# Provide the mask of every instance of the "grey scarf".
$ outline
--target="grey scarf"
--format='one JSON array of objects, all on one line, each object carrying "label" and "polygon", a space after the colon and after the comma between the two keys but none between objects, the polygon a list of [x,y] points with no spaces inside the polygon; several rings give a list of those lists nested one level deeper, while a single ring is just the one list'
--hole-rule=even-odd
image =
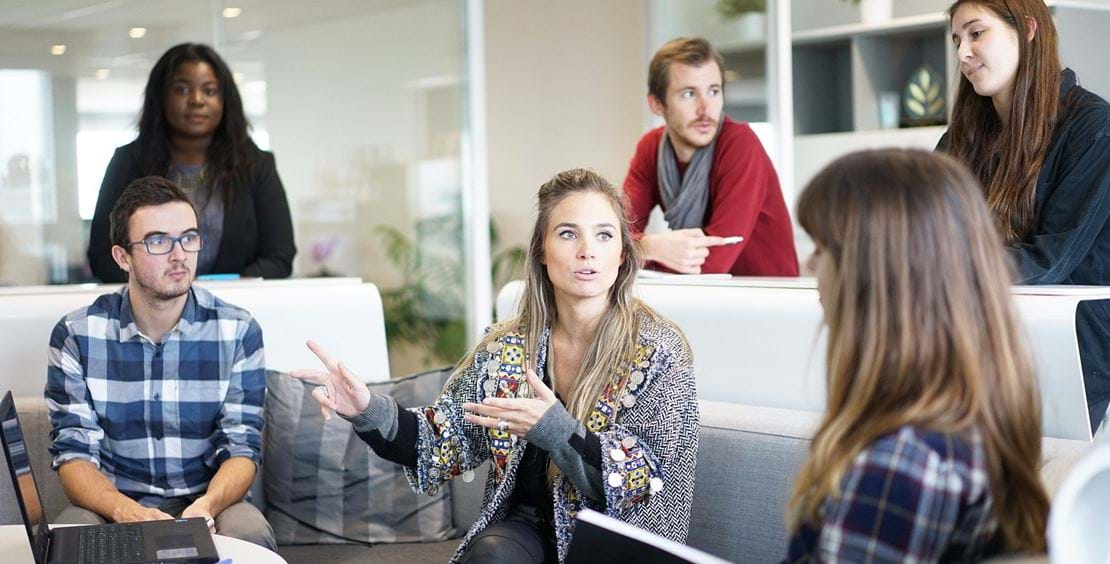
[{"label": "grey scarf", "polygon": [[670,229],[703,228],[709,197],[709,180],[716,143],[725,119],[722,115],[718,124],[717,132],[710,144],[696,150],[684,174],[680,176],[675,152],[672,147],[667,130],[663,131],[657,154],[657,174],[664,214]]}]

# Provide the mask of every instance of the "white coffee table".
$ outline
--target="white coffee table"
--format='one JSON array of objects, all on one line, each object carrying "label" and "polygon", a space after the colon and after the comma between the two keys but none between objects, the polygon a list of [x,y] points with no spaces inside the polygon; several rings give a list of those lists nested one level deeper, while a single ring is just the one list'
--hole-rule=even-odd
[{"label": "white coffee table", "polygon": [[287,564],[286,560],[276,553],[255,544],[235,538],[214,534],[213,540],[221,561],[230,560],[232,564]]}]

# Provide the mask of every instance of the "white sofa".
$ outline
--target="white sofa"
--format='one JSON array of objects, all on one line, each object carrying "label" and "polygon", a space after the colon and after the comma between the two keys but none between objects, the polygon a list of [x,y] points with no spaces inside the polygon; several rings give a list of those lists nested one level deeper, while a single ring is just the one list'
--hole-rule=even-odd
[{"label": "white sofa", "polygon": [[[816,296],[796,280],[779,289],[743,291],[744,299],[733,301],[727,288],[717,291],[675,289],[673,284],[645,284],[641,291],[652,305],[682,324],[694,347],[701,398],[702,431],[689,545],[730,560],[744,562],[778,562],[785,554],[787,536],[782,512],[797,470],[807,454],[809,440],[820,416],[819,410],[783,407],[770,400],[792,401],[798,398],[779,398],[774,388],[793,369],[820,367],[824,357],[805,349],[816,333]],[[268,368],[280,370],[316,364],[302,343],[309,334],[324,341],[360,373],[379,381],[389,376],[380,303],[375,287],[356,281],[303,281],[210,285],[219,296],[250,309],[264,327]],[[0,353],[14,357],[24,380],[12,380],[13,371],[0,375],[0,386],[22,386],[17,403],[48,510],[53,514],[66,503],[46,454],[49,428],[41,393],[45,371],[45,352],[49,332],[60,316],[110,289],[60,288],[21,296],[0,292]],[[408,561],[444,561],[453,551],[457,541],[407,545],[316,545],[280,547],[288,562],[329,562],[333,564]],[[1088,446],[1088,442],[1046,437],[1043,441],[1042,479],[1053,492],[1071,464]],[[455,526],[464,531],[477,515],[483,479],[452,485]],[[752,323],[753,311],[775,311],[775,303],[798,310],[777,323],[764,319]],[[512,285],[499,296],[498,311],[504,316],[515,297]],[[767,398],[773,405],[755,405],[736,400]],[[737,336],[729,328],[753,326],[746,336]],[[697,320],[698,311],[711,314],[711,320]],[[778,367],[775,372],[754,370],[759,366]],[[791,293],[791,285],[809,296]],[[5,306],[18,305],[15,316]],[[822,401],[820,393],[805,401]],[[752,383],[769,386],[761,390]]]},{"label": "white sofa", "polygon": [[[815,412],[823,411],[825,399],[824,372],[826,338],[820,328],[822,311],[813,279],[735,278],[731,279],[669,278],[639,280],[637,292],[649,305],[681,326],[693,348],[700,398],[752,406]],[[1110,287],[1016,287],[1013,295],[1037,364],[1043,411],[1043,434],[1047,437],[1090,441],[1091,435],[1074,325],[1075,307],[1081,299],[1110,298]],[[504,286],[497,299],[497,317],[502,320],[513,313],[524,284],[518,281]]]},{"label": "white sofa", "polygon": [[[222,299],[249,310],[262,327],[267,368],[280,371],[319,366],[319,362],[304,345],[309,336],[319,341],[367,382],[386,381],[390,376],[381,301],[377,288],[356,278],[322,278],[272,281],[253,280],[198,283]],[[9,388],[15,396],[41,395],[45,382],[49,338],[56,323],[69,312],[91,304],[99,295],[116,291],[119,285],[73,285],[0,288],[0,356],[4,361],[0,376],[0,389]]]}]

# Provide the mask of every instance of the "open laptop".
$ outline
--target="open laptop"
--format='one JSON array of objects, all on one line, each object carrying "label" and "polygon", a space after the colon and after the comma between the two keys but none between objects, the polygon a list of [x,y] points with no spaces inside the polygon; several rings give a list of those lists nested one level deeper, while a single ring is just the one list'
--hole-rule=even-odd
[{"label": "open laptop", "polygon": [[36,564],[73,563],[174,563],[209,564],[217,562],[218,554],[204,519],[197,518],[85,526],[49,528],[45,511],[30,462],[30,457],[10,390],[0,401],[0,434],[10,478],[18,501]]}]

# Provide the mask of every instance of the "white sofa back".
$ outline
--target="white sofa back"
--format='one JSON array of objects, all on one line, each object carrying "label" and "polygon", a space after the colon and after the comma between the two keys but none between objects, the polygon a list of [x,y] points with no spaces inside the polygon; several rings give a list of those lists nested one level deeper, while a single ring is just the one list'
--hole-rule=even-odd
[{"label": "white sofa back", "polygon": [[[354,277],[271,281],[252,280],[198,283],[222,299],[249,311],[262,327],[267,369],[285,371],[299,368],[320,367],[320,363],[304,345],[308,338],[316,340],[368,382],[389,380],[390,375],[381,300],[377,287]],[[41,395],[45,381],[48,345],[51,332],[58,321],[70,312],[90,304],[100,295],[117,291],[118,285],[77,285],[69,286],[0,288],[0,374],[0,389],[9,388],[15,396]]]},{"label": "white sofa back", "polygon": [[[819,326],[823,315],[813,279],[707,279],[670,277],[662,279],[639,279],[636,289],[642,300],[682,327],[693,348],[700,399],[764,407],[815,412],[823,411],[825,399],[824,371],[826,339]],[[1044,436],[1085,441],[1091,438],[1074,325],[1075,306],[1084,299],[1110,298],[1110,288],[1017,287],[1014,298],[1033,351],[1041,385]],[[524,284],[519,281],[504,286],[496,303],[498,320],[514,314]]]}]

